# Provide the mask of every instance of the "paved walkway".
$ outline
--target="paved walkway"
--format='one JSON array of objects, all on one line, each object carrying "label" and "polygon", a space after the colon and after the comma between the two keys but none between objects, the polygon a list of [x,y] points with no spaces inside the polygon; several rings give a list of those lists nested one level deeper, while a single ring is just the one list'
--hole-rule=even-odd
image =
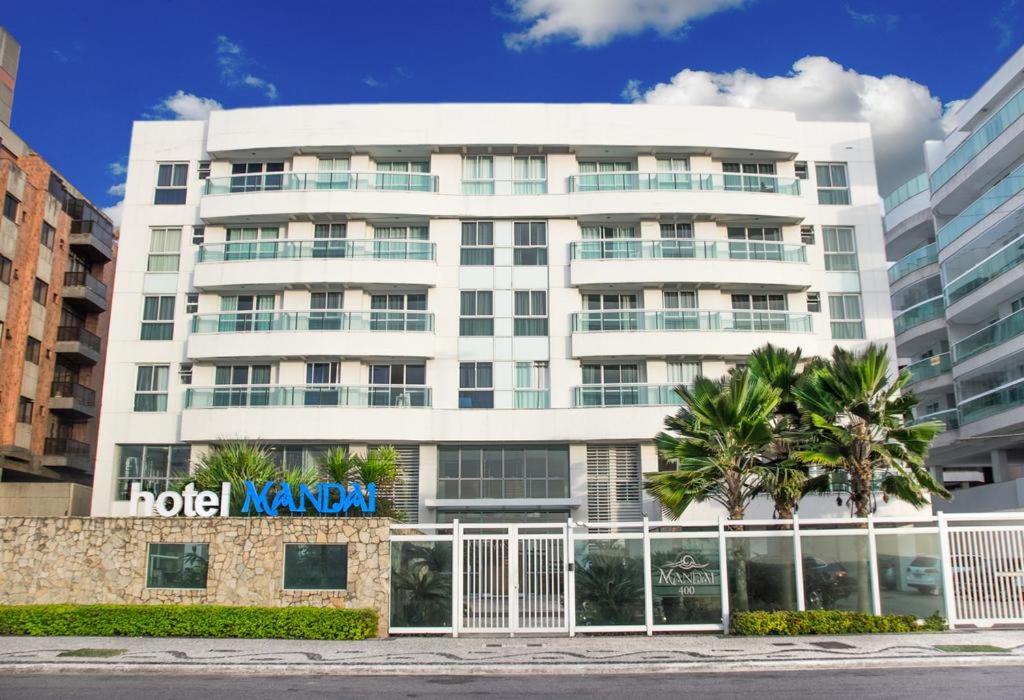
[{"label": "paved walkway", "polygon": [[1024,630],[1003,630],[894,635],[741,638],[716,635],[582,636],[574,638],[440,637],[403,637],[355,642],[58,637],[0,637],[0,674],[27,672],[179,673],[298,674],[393,674],[629,673],[854,667],[989,665],[1024,665]]}]

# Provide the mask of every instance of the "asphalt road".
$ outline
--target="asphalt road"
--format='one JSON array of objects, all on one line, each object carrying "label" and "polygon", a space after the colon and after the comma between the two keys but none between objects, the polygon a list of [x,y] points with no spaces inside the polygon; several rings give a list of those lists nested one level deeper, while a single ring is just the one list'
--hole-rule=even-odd
[{"label": "asphalt road", "polygon": [[179,700],[190,697],[223,700],[289,700],[293,698],[442,698],[449,700],[472,697],[521,699],[527,697],[645,698],[696,697],[700,699],[758,697],[790,700],[846,697],[955,699],[973,698],[1021,700],[1024,695],[1024,667],[1006,667],[834,670],[779,672],[564,676],[406,676],[367,678],[339,676],[292,676],[280,678],[243,676],[49,675],[0,676],[0,700]]}]

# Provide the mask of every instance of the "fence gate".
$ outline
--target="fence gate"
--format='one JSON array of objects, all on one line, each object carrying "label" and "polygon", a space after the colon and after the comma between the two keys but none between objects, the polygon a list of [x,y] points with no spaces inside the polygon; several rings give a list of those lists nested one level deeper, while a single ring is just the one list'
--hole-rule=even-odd
[{"label": "fence gate", "polygon": [[1024,623],[1024,527],[995,525],[987,526],[970,525],[961,527],[953,526],[949,527],[950,576],[954,592],[955,622],[983,626],[1002,623]]},{"label": "fence gate", "polygon": [[568,632],[566,576],[568,557],[568,541],[565,524],[484,526],[460,524],[458,539],[462,542],[460,632],[492,632],[512,634],[530,632]]}]

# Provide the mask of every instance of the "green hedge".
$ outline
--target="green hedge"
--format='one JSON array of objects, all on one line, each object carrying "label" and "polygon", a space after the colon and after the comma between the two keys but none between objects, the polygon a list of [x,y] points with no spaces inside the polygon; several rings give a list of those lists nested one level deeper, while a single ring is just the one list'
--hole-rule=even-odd
[{"label": "green hedge", "polygon": [[913,615],[884,615],[878,616],[860,612],[825,610],[806,611],[775,611],[733,612],[730,617],[730,632],[739,635],[774,635],[859,634],[909,632],[924,631],[942,631],[946,629],[946,621],[940,616],[934,615],[920,622]]},{"label": "green hedge", "polygon": [[0,635],[39,636],[108,636],[285,639],[358,640],[375,637],[378,629],[378,614],[372,609],[343,609],[319,607],[292,607],[276,608],[199,605],[40,605],[0,606]]}]

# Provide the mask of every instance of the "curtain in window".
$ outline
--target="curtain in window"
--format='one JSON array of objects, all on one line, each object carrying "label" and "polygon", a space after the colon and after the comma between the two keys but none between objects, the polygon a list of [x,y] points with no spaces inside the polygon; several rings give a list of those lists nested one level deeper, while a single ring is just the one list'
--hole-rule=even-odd
[{"label": "curtain in window", "polygon": [[669,383],[676,385],[691,385],[696,377],[701,373],[701,362],[671,361],[667,363],[667,374]]}]

